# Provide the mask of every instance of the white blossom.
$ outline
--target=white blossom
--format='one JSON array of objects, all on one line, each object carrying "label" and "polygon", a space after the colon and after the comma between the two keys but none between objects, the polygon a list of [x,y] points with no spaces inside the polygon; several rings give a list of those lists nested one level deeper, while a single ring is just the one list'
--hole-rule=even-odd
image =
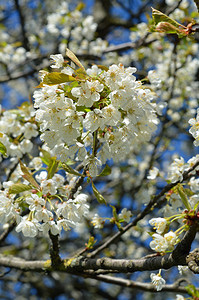
[{"label": "white blossom", "polygon": [[27,216],[23,216],[25,217],[22,217],[20,223],[17,225],[16,230],[18,232],[22,231],[23,235],[26,237],[34,237],[38,234],[38,230],[40,226],[37,220],[35,219],[29,220]]},{"label": "white blossom", "polygon": [[149,223],[151,225],[155,227],[153,228],[157,230],[155,231],[159,234],[162,234],[165,230],[167,223],[166,219],[162,218],[154,218],[150,220]]},{"label": "white blossom", "polygon": [[54,64],[50,66],[52,67],[50,68],[61,68],[63,66],[64,60],[63,56],[61,54],[57,54],[55,55],[50,55],[50,57],[53,61]]},{"label": "white blossom", "polygon": [[127,208],[123,208],[125,209],[122,209],[121,213],[118,215],[119,219],[123,219],[124,221],[128,223],[129,222],[132,215],[131,211],[127,210]]},{"label": "white blossom", "polygon": [[157,275],[153,273],[150,275],[152,283],[155,287],[157,291],[163,290],[162,289],[163,285],[165,285],[165,281],[160,274],[157,274]]}]

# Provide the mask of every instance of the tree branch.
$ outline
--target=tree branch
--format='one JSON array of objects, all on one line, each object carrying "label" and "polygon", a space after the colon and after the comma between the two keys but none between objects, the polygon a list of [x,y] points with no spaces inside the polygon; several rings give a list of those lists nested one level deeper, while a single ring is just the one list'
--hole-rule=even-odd
[{"label": "tree branch", "polygon": [[51,253],[51,260],[47,261],[27,261],[14,257],[6,257],[0,254],[0,265],[6,267],[10,267],[23,270],[25,271],[30,270],[41,271],[45,269],[49,271],[54,270],[61,271],[69,273],[81,272],[85,272],[87,270],[95,271],[102,270],[109,270],[113,272],[131,273],[139,271],[149,271],[161,269],[168,269],[174,266],[181,265],[187,265],[186,258],[189,253],[192,243],[195,237],[196,231],[196,226],[192,225],[176,248],[172,253],[168,253],[163,256],[156,254],[138,259],[134,259],[130,260],[126,259],[117,259],[105,258],[107,257],[96,259],[92,258],[86,258],[82,256],[61,260],[58,253],[57,238],[56,236],[51,237],[53,244],[53,250],[56,255],[54,257]]},{"label": "tree branch", "polygon": [[22,12],[21,8],[19,4],[19,0],[15,0],[15,3],[16,9],[19,15],[19,18],[21,26],[22,36],[23,42],[23,46],[28,52],[30,49],[29,42],[28,40],[26,31],[25,26],[25,19],[22,13]]},{"label": "tree branch", "polygon": [[[101,281],[109,283],[114,284],[121,286],[135,289],[139,289],[144,291],[153,292],[157,292],[157,291],[153,285],[149,283],[143,282],[145,283],[130,280],[119,277],[115,277],[106,275],[97,275],[95,276],[85,276],[100,281]],[[179,286],[182,281],[186,281],[183,279],[181,279],[169,285],[163,285],[162,290],[159,292],[167,292],[184,293],[182,294],[187,293],[187,291],[185,287],[183,287]]]}]

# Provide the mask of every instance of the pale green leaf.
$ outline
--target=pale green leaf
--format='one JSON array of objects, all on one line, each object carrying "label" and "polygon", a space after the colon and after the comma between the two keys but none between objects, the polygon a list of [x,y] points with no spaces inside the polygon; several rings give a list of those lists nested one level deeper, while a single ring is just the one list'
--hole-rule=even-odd
[{"label": "pale green leaf", "polygon": [[83,70],[85,71],[85,69],[79,60],[74,53],[67,48],[66,51],[66,56],[67,56],[77,65]]},{"label": "pale green leaf", "polygon": [[62,163],[62,167],[67,173],[76,175],[77,176],[86,177],[84,175],[75,170],[71,167],[65,163]]},{"label": "pale green leaf", "polygon": [[101,177],[110,175],[112,170],[111,169],[107,164],[104,169],[102,171],[98,176],[100,176]]},{"label": "pale green leaf", "polygon": [[5,146],[1,141],[0,144],[0,153],[5,156],[7,155],[7,150]]},{"label": "pale green leaf", "polygon": [[100,204],[106,204],[106,200],[104,198],[100,193],[95,186],[93,182],[92,183],[92,188],[95,196],[97,200]]},{"label": "pale green leaf", "polygon": [[9,194],[18,194],[22,192],[27,191],[32,189],[32,187],[28,185],[20,183],[16,183],[9,187]]}]

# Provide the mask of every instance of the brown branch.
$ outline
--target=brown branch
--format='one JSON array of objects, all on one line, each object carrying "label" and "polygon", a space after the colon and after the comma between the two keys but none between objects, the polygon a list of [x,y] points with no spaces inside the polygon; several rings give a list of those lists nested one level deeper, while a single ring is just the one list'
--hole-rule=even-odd
[{"label": "brown branch", "polygon": [[25,19],[23,15],[22,10],[19,3],[19,0],[15,0],[14,2],[15,2],[16,9],[19,15],[19,17],[21,28],[23,42],[23,46],[28,52],[30,49],[29,42],[28,40],[26,31],[25,26]]},{"label": "brown branch", "polygon": [[50,248],[50,254],[52,267],[56,267],[56,266],[61,264],[61,259],[59,255],[59,239],[58,241],[59,235],[53,235],[49,230],[49,234],[52,244]]},{"label": "brown branch", "polygon": [[47,261],[27,261],[14,257],[6,257],[0,254],[0,265],[6,267],[17,268],[25,271],[30,270],[35,270],[42,271],[42,269],[49,270],[49,271],[54,270],[61,271],[69,273],[84,272],[90,270],[92,275],[94,271],[108,270],[112,272],[121,273],[131,273],[139,271],[149,271],[163,269],[168,269],[174,266],[181,265],[187,265],[186,258],[190,250],[193,239],[194,240],[196,232],[196,226],[192,225],[176,248],[172,253],[168,253],[163,256],[159,255],[148,256],[138,259],[113,259],[104,257],[96,259],[92,258],[86,258],[82,256],[61,260],[58,253],[59,249],[58,241],[56,236],[51,235],[51,238],[53,245],[51,252],[51,260]]},{"label": "brown branch", "polygon": [[35,70],[31,70],[27,72],[21,72],[16,74],[12,76],[9,76],[1,77],[0,83],[5,83],[13,80],[17,80],[19,79],[28,77],[34,75],[37,71],[38,73],[38,69],[33,69]]},{"label": "brown branch", "polygon": [[[153,292],[157,292],[157,291],[153,285],[149,283],[144,283],[130,280],[119,277],[115,277],[106,275],[98,275],[94,276],[84,276],[87,277],[101,281],[113,284],[120,286],[136,289],[139,289],[144,291]],[[163,285],[162,290],[159,292],[165,292],[163,291],[170,292],[183,293],[183,294],[187,293],[187,291],[185,287],[183,287],[179,286],[182,281],[186,281],[183,279],[181,279],[169,285]]]},{"label": "brown branch", "polygon": [[26,261],[26,260],[11,256],[5,256],[0,254],[0,264],[1,266],[13,268],[18,269],[25,271],[37,271],[41,272],[45,270],[45,267],[46,261]]}]

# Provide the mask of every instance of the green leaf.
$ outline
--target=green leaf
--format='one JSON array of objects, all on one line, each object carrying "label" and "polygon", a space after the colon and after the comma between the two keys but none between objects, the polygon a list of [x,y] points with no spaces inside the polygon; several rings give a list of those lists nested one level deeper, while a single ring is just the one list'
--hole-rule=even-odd
[{"label": "green leaf", "polygon": [[93,182],[92,183],[92,187],[94,194],[97,199],[97,201],[101,204],[106,204],[107,206],[106,200],[104,198],[99,192],[95,186]]},{"label": "green leaf", "polygon": [[182,25],[176,21],[172,19],[166,15],[159,11],[153,8],[152,9],[152,15],[154,22],[155,26],[156,25],[161,22],[166,22],[173,25],[173,26],[177,28],[182,27],[184,26]]},{"label": "green leaf", "polygon": [[86,177],[84,175],[75,170],[71,167],[65,163],[62,163],[62,167],[67,173],[76,175],[77,176]]},{"label": "green leaf", "polygon": [[177,34],[182,37],[187,35],[186,29],[188,29],[185,26],[179,23],[161,12],[153,8],[152,9],[152,17],[154,22],[154,26],[151,27],[151,31],[165,32],[166,33],[173,34]]},{"label": "green leaf", "polygon": [[21,171],[22,171],[24,175],[21,176],[28,181],[31,185],[37,189],[40,189],[40,186],[39,185],[35,180],[32,175],[29,171],[27,167],[20,161],[20,163]]},{"label": "green leaf", "polygon": [[86,3],[80,2],[75,9],[75,10],[80,11],[82,11],[84,9],[85,5],[85,4]]},{"label": "green leaf", "polygon": [[40,148],[41,153],[42,151],[43,157],[41,157],[42,162],[48,166],[49,165],[51,160],[51,156],[49,152],[45,150],[41,149]]},{"label": "green leaf", "polygon": [[83,70],[79,68],[80,69],[78,69],[74,71],[74,75],[77,81],[84,81],[88,78],[90,77],[86,74],[85,70]]},{"label": "green leaf", "polygon": [[185,287],[189,295],[197,297],[199,296],[199,290],[198,292],[194,285],[190,284],[189,285]]},{"label": "green leaf", "polygon": [[87,112],[91,111],[91,109],[86,107],[87,106],[76,106],[76,110],[78,111]]},{"label": "green leaf", "polygon": [[37,87],[43,87],[44,83],[45,84],[50,86],[60,84],[67,82],[76,81],[76,79],[72,76],[59,72],[51,72],[53,73],[49,73],[45,75],[43,80],[39,86]]},{"label": "green leaf", "polygon": [[7,150],[5,146],[1,141],[0,144],[0,153],[5,156],[7,156]]},{"label": "green leaf", "polygon": [[84,71],[85,71],[85,69],[79,60],[74,53],[67,48],[66,51],[66,56],[67,56],[77,65]]},{"label": "green leaf", "polygon": [[20,183],[16,183],[9,187],[9,194],[18,194],[24,191],[27,191],[32,189],[33,188],[29,185],[24,184]]},{"label": "green leaf", "polygon": [[96,241],[92,235],[91,237],[89,237],[88,243],[85,244],[87,250],[88,249],[92,249],[94,244],[95,244],[97,240]]},{"label": "green leaf", "polygon": [[184,191],[183,186],[179,183],[177,186],[177,191],[182,201],[182,202],[187,209],[190,210],[191,210],[191,207],[186,194]]},{"label": "green leaf", "polygon": [[48,174],[47,179],[51,179],[54,175],[57,170],[59,162],[60,161],[57,161],[55,157],[52,157],[48,166],[48,170],[47,168]]},{"label": "green leaf", "polygon": [[118,220],[118,215],[117,214],[116,207],[111,205],[110,206],[112,209],[113,217],[116,219],[114,220]]},{"label": "green leaf", "polygon": [[98,176],[103,177],[101,176],[106,176],[110,175],[112,170],[111,169],[107,164],[104,169],[102,171]]}]

